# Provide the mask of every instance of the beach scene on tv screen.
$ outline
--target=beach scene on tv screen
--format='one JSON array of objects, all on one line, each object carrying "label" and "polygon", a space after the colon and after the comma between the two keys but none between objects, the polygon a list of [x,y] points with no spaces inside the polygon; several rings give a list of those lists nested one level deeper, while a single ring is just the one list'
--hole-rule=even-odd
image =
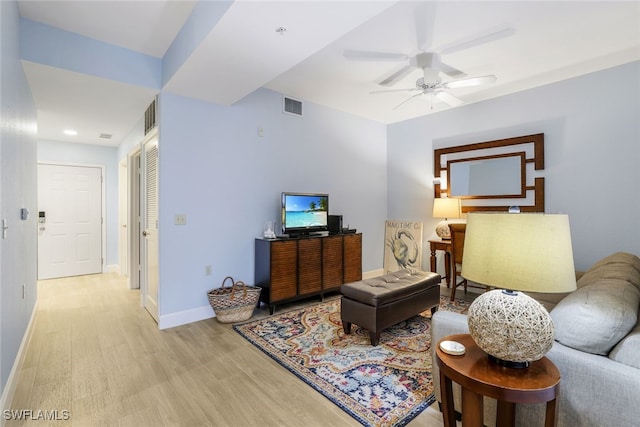
[{"label": "beach scene on tv screen", "polygon": [[286,195],[286,227],[302,227],[327,226],[327,216],[328,212],[327,205],[327,196],[313,196],[291,195]]}]

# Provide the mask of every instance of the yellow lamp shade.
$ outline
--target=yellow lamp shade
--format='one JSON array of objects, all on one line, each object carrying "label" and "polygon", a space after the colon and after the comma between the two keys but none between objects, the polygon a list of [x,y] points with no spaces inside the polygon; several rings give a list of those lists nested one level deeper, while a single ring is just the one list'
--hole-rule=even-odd
[{"label": "yellow lamp shade", "polygon": [[467,216],[467,221],[463,260],[461,273],[464,278],[480,284],[507,289],[534,292],[569,292],[576,289],[575,272],[568,216],[559,214],[547,214],[525,213],[518,214],[500,213],[474,213]]},{"label": "yellow lamp shade", "polygon": [[437,218],[460,218],[461,214],[461,203],[460,199],[456,198],[434,198],[433,213],[432,217]]}]

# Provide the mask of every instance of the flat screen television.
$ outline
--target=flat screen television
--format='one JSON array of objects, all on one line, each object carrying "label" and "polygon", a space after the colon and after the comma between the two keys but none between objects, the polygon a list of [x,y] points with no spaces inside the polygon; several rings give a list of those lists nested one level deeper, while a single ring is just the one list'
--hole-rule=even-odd
[{"label": "flat screen television", "polygon": [[328,210],[329,198],[328,194],[316,193],[304,193],[282,192],[282,233],[291,236],[306,235],[326,231],[328,230]]}]

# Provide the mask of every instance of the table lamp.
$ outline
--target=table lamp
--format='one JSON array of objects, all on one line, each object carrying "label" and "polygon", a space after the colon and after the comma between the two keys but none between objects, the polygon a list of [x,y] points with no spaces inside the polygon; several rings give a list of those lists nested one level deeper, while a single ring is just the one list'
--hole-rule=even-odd
[{"label": "table lamp", "polygon": [[554,329],[552,320],[545,308],[532,298],[518,291],[552,293],[569,292],[576,289],[576,283],[568,216],[559,214],[509,213],[472,213],[467,216],[466,234],[461,275],[467,280],[499,289],[486,292],[474,300],[468,311],[468,322],[470,334],[478,346],[488,354],[490,359],[501,365],[516,368],[527,368],[530,362],[541,359],[553,345]]},{"label": "table lamp", "polygon": [[457,198],[434,198],[433,211],[432,217],[445,219],[437,224],[436,231],[437,236],[444,240],[449,240],[451,237],[447,219],[452,218],[461,218],[461,201]]}]

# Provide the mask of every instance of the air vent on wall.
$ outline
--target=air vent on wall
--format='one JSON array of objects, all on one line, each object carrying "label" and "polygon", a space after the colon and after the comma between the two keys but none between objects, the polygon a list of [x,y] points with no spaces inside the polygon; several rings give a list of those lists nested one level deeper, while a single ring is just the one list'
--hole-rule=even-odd
[{"label": "air vent on wall", "polygon": [[145,112],[145,128],[144,135],[148,134],[156,125],[156,103],[157,97],[149,106]]},{"label": "air vent on wall", "polygon": [[287,113],[299,116],[302,116],[302,102],[291,98],[285,97],[283,99],[284,103],[283,104],[284,112]]}]

